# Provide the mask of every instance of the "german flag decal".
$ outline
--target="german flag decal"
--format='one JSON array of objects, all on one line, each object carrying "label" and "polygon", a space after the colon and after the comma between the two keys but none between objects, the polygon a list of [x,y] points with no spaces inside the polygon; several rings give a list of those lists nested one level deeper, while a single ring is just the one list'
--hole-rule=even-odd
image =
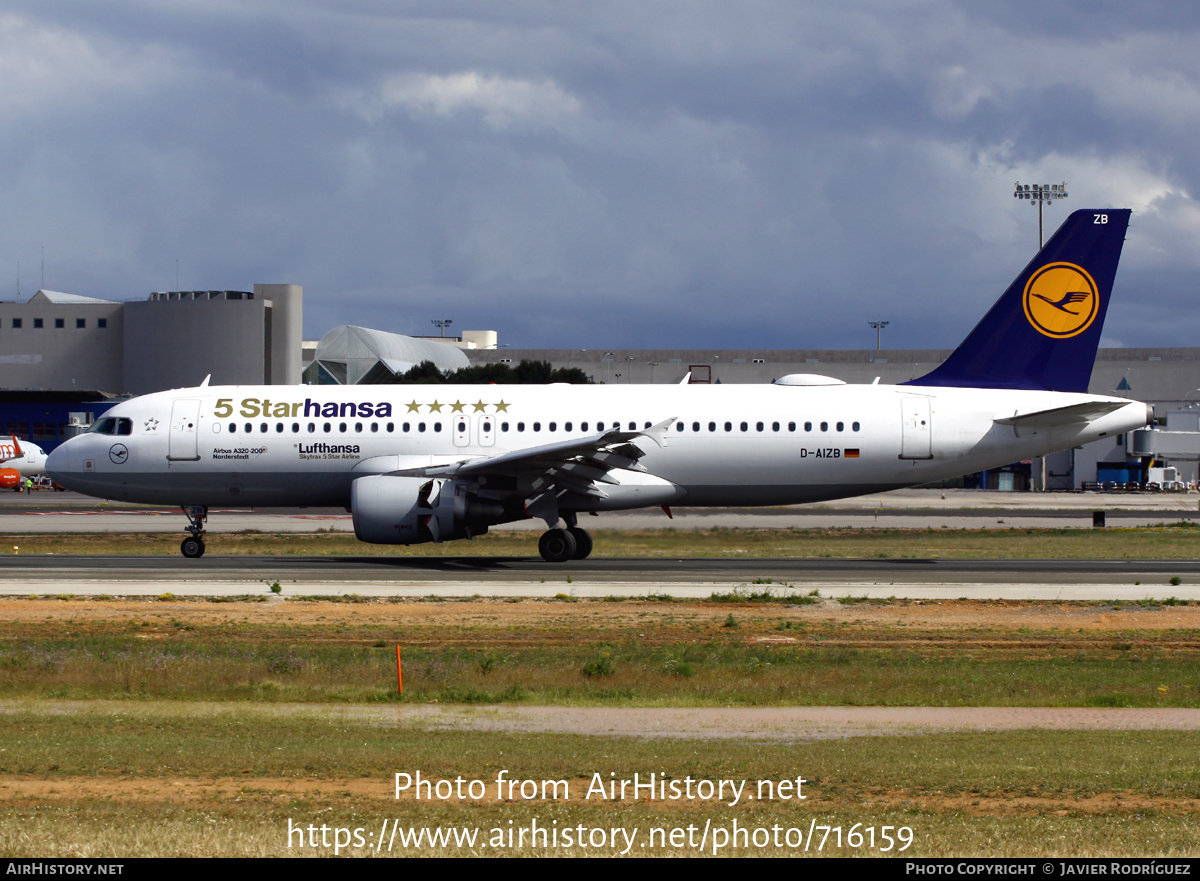
[{"label": "german flag decal", "polygon": [[846,448],[848,449],[844,449],[843,456],[845,458],[859,458],[860,454],[859,449]]}]

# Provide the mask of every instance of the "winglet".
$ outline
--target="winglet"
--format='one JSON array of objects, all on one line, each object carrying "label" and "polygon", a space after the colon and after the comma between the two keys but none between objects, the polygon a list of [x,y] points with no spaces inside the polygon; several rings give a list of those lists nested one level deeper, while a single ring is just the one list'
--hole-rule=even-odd
[{"label": "winglet", "polygon": [[661,448],[666,446],[665,442],[668,430],[673,423],[677,421],[678,417],[670,417],[640,432],[639,435],[646,437],[653,441]]},{"label": "winglet", "polygon": [[932,372],[905,385],[1007,389],[1031,389],[1086,393],[1131,212],[1128,208],[1074,211],[949,358]]}]

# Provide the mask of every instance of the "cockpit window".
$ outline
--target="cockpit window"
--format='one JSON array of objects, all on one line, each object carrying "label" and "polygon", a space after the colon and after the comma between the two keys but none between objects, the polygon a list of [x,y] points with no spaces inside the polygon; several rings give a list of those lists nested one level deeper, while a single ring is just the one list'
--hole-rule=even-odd
[{"label": "cockpit window", "polygon": [[92,432],[104,435],[111,435],[128,436],[132,434],[132,421],[128,418],[123,418],[105,417],[94,423],[91,429]]}]

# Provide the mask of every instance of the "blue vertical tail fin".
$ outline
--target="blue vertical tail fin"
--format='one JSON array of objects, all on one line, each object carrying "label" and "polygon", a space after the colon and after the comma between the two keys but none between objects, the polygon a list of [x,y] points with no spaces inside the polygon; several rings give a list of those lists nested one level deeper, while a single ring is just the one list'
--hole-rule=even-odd
[{"label": "blue vertical tail fin", "polygon": [[932,372],[906,385],[1045,390],[1086,393],[1131,212],[1127,209],[1112,210],[1084,210],[1073,212],[950,357]]}]

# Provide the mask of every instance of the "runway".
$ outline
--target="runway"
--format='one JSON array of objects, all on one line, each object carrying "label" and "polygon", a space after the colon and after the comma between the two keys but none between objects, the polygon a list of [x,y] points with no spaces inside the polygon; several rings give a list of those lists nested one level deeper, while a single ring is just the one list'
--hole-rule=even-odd
[{"label": "runway", "polygon": [[[265,593],[278,581],[282,598],[299,595],[591,598],[664,595],[701,598],[736,590],[819,594],[824,597],[882,597],[1123,601],[1176,598],[1200,601],[1200,561],[998,560],[777,558],[595,559],[551,565],[535,557],[223,556],[213,553],[195,561],[180,557],[0,555],[0,595],[46,594],[224,596]],[[585,519],[589,529],[824,528],[997,528],[1049,526],[1091,529],[1093,511],[1104,511],[1110,526],[1135,526],[1200,519],[1196,494],[1010,493],[916,489],[840,501],[834,506],[817,505],[759,509],[676,509],[673,520],[657,509],[618,513]],[[174,509],[107,503],[70,493],[4,494],[0,494],[0,534],[183,532],[184,516]],[[210,533],[352,531],[350,516],[340,509],[213,510],[208,523]],[[542,521],[529,521],[497,528],[543,530]]]},{"label": "runway", "polygon": [[226,596],[270,593],[269,587],[278,581],[281,596],[341,595],[386,596],[601,598],[615,595],[708,598],[714,593],[771,591],[780,595],[807,594],[816,589],[821,597],[1084,600],[1200,599],[1200,561],[852,559],[706,558],[672,559],[597,558],[550,565],[538,558],[436,557],[206,556],[198,560],[161,556],[7,556],[0,557],[0,596],[33,594]]}]

